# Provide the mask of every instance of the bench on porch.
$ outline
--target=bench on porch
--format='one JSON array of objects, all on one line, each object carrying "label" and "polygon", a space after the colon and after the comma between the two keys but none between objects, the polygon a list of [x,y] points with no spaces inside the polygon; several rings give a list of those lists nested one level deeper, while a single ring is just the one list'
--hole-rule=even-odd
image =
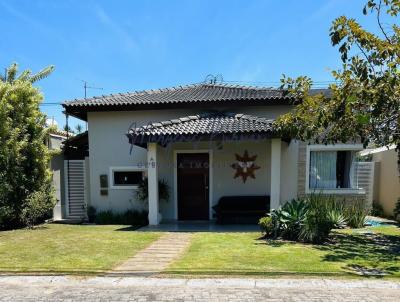
[{"label": "bench on porch", "polygon": [[226,224],[230,223],[235,224],[256,224],[260,218],[266,215],[270,210],[270,196],[225,196],[220,198],[218,204],[213,207],[213,209],[215,212],[216,222],[220,224]]}]

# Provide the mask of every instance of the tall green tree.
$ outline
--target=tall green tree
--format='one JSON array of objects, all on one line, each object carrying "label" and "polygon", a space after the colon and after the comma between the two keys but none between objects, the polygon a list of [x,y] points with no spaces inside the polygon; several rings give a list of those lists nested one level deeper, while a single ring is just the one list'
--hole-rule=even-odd
[{"label": "tall green tree", "polygon": [[32,203],[40,203],[45,212],[53,207],[54,197],[52,193],[51,176],[49,169],[49,151],[45,144],[47,133],[45,125],[46,117],[40,110],[39,106],[43,98],[38,88],[34,87],[33,83],[49,75],[53,69],[52,65],[33,75],[29,70],[24,71],[18,75],[18,64],[12,64],[7,70],[6,75],[0,78],[0,228],[10,228],[23,225],[23,210],[25,216],[29,215],[29,207],[32,207]]},{"label": "tall green tree", "polygon": [[376,22],[376,27],[374,31],[369,31],[364,28],[354,19],[342,16],[334,20],[330,29],[330,36],[332,45],[338,48],[342,65],[341,69],[331,72],[337,83],[330,85],[330,95],[316,94],[311,93],[310,89],[313,83],[311,78],[303,76],[297,78],[283,77],[281,86],[301,98],[302,102],[292,112],[281,117],[277,122],[277,126],[284,132],[300,140],[324,143],[332,143],[354,141],[361,141],[366,147],[369,143],[378,147],[383,146],[396,145],[399,156],[399,172],[400,170],[400,32],[398,15],[400,10],[400,0],[371,0],[366,2],[363,13],[372,17]]}]

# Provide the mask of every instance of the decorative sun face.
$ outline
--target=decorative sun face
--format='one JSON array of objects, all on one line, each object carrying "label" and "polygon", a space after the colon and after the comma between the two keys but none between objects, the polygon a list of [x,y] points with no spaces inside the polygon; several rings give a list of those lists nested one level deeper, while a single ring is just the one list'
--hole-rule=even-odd
[{"label": "decorative sun face", "polygon": [[257,155],[256,155],[249,157],[247,149],[246,151],[245,149],[243,157],[237,154],[235,154],[236,159],[236,163],[232,164],[231,167],[236,170],[234,177],[234,178],[241,177],[242,177],[243,183],[245,183],[248,177],[255,179],[255,173],[254,175],[255,170],[260,169],[260,167],[254,164],[257,157]]}]

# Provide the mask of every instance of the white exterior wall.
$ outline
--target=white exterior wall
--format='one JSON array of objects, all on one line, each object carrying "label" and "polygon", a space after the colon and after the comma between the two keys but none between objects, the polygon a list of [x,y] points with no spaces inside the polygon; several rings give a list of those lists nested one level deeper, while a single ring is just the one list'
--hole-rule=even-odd
[{"label": "white exterior wall", "polygon": [[298,185],[298,164],[299,142],[294,140],[293,140],[288,144],[282,141],[281,165],[281,175],[280,188],[281,192],[280,197],[281,205],[286,201],[296,198],[298,193],[297,191]]},{"label": "white exterior wall", "polygon": [[[107,174],[110,181],[110,167],[117,167],[143,165],[147,160],[147,149],[134,146],[131,155],[126,133],[134,121],[137,127],[153,122],[177,118],[184,116],[197,114],[206,110],[173,109],[169,110],[126,112],[92,112],[88,113],[90,177],[90,199],[89,204],[96,207],[98,211],[111,209],[115,211],[123,211],[133,207],[139,209],[144,208],[143,202],[136,201],[134,190],[130,189],[114,189],[109,187],[107,196],[100,196],[100,175]],[[217,149],[215,143],[202,142],[197,144],[191,143],[173,144],[166,148],[158,147],[158,162],[169,164],[168,168],[160,168],[158,177],[166,179],[171,189],[171,199],[168,203],[160,202],[160,211],[165,219],[175,219],[173,188],[174,171],[173,162],[173,150],[184,149],[213,149],[213,159],[215,163],[223,163],[222,167],[216,166],[213,170],[213,203],[215,204],[222,195],[270,195],[270,140],[262,141],[242,142],[224,142],[222,149]],[[297,196],[297,160],[298,144],[292,141],[289,145],[282,141],[281,168],[281,202]],[[257,154],[256,164],[261,168],[255,172],[256,179],[249,178],[244,185],[241,178],[233,179],[234,170],[229,166],[235,162],[235,152],[243,156],[244,150],[248,150],[250,156]],[[250,114],[261,117],[274,118],[289,110],[290,106],[269,106],[271,107],[209,108],[233,112]]]},{"label": "white exterior wall", "polygon": [[380,166],[377,179],[377,199],[376,201],[380,203],[384,209],[385,215],[389,216],[393,216],[393,211],[395,207],[397,201],[400,196],[400,179],[398,170],[397,159],[398,158],[396,150],[392,149],[393,150],[385,150],[378,153],[373,153],[373,161],[378,162]]}]

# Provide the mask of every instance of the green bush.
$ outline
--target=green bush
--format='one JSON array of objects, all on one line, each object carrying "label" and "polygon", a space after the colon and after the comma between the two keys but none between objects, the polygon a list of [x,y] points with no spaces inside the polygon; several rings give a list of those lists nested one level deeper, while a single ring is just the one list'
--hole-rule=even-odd
[{"label": "green bush", "polygon": [[346,218],[343,211],[344,208],[341,207],[340,209],[334,209],[330,210],[327,214],[328,215],[328,219],[331,223],[334,229],[342,229],[346,227],[347,225]]},{"label": "green bush", "polygon": [[143,226],[148,224],[148,213],[145,211],[128,210],[128,211],[121,213],[117,213],[110,210],[102,211],[97,213],[94,219],[94,222],[101,225],[110,224],[133,225],[136,226]]},{"label": "green bush", "polygon": [[14,215],[12,208],[6,205],[2,205],[4,206],[0,206],[0,230],[5,229],[7,229],[7,223],[13,219]]},{"label": "green bush", "polygon": [[372,205],[372,209],[371,214],[373,216],[379,217],[383,217],[384,216],[384,212],[383,208],[381,204],[375,201],[374,201]]},{"label": "green bush", "polygon": [[325,196],[321,194],[311,194],[306,197],[306,201],[309,207],[307,213],[306,218],[302,227],[300,235],[300,239],[306,242],[320,243],[324,241],[328,238],[330,233],[334,226],[330,216],[333,210],[336,209],[336,204],[333,198],[329,196]]},{"label": "green bush", "polygon": [[92,223],[94,222],[96,217],[96,213],[97,211],[95,207],[91,206],[90,205],[87,209],[87,214],[89,222]]},{"label": "green bush", "polygon": [[[6,71],[6,77],[0,77],[0,229],[11,229],[37,223],[48,209],[48,205],[52,203],[53,196],[42,196],[47,193],[52,195],[52,191],[42,189],[52,185],[49,167],[50,153],[45,143],[48,136],[48,130],[46,126],[46,115],[40,111],[40,103],[44,100],[41,91],[33,83],[45,77],[52,71],[53,67],[47,68],[37,74],[33,74],[28,70],[18,74],[18,64],[12,64]],[[40,205],[45,207],[39,210]]]},{"label": "green bush", "polygon": [[305,201],[301,199],[297,200],[293,199],[292,201],[285,203],[281,210],[277,214],[279,220],[282,233],[281,234],[283,238],[291,240],[298,240],[300,232],[306,218],[309,206]]},{"label": "green bush", "polygon": [[351,228],[361,228],[364,226],[366,217],[369,213],[371,211],[365,207],[365,203],[361,200],[356,200],[349,205],[345,207],[344,212],[348,226]]},{"label": "green bush", "polygon": [[400,198],[399,198],[396,203],[395,209],[393,210],[394,216],[395,219],[398,220],[400,219]]},{"label": "green bush", "polygon": [[268,216],[260,218],[258,225],[259,224],[261,231],[266,237],[272,237],[274,234],[275,229],[274,224],[273,218],[269,216]]},{"label": "green bush", "polygon": [[274,234],[273,236],[296,241],[300,240],[305,242],[320,243],[327,240],[332,230],[336,228],[343,228],[347,226],[354,227],[362,227],[366,216],[368,212],[363,201],[359,200],[348,205],[345,201],[336,201],[334,197],[320,194],[311,194],[302,199],[294,200],[287,202],[279,209],[271,211],[270,218],[266,217],[260,220],[259,224],[263,231],[268,230],[270,236]]},{"label": "green bush", "polygon": [[51,217],[51,212],[55,204],[55,200],[54,195],[50,192],[52,188],[50,188],[35,192],[29,195],[25,203],[21,212],[21,220],[24,224],[30,228],[33,228],[35,224],[42,221],[47,218]]}]

